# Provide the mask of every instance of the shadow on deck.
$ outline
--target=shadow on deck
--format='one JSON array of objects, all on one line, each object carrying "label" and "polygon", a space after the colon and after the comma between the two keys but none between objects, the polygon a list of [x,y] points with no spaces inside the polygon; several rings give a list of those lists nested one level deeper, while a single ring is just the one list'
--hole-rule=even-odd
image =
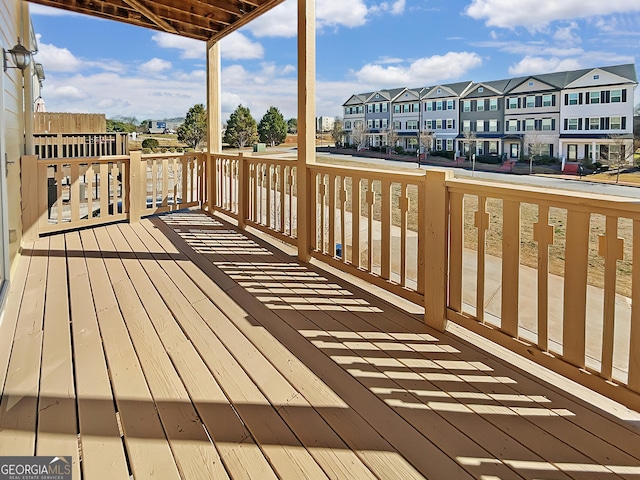
[{"label": "shadow on deck", "polygon": [[640,478],[640,416],[607,401],[608,411],[590,403],[596,396],[555,376],[537,367],[525,370],[506,363],[501,350],[483,351],[456,335],[433,332],[417,317],[314,265],[299,264],[295,258],[224,221],[196,210],[144,220],[138,224],[121,224],[41,238],[21,258],[0,330],[0,360],[3,394],[0,406],[0,455],[73,455],[76,478],[299,478],[406,478],[463,479],[551,478],[555,479]]}]

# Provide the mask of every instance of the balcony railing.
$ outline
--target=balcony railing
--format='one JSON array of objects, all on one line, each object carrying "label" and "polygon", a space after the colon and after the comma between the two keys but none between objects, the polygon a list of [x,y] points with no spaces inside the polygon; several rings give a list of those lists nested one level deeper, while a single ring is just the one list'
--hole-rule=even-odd
[{"label": "balcony railing", "polygon": [[128,133],[92,133],[84,134],[62,133],[39,133],[33,135],[34,141],[35,154],[41,158],[45,159],[68,158],[122,155],[128,155]]},{"label": "balcony railing", "polygon": [[300,225],[308,229],[309,244],[298,246],[332,266],[356,276],[425,307],[425,322],[443,331],[447,321],[454,322],[640,411],[640,205],[635,199],[578,194],[572,192],[458,179],[448,172],[432,171],[413,173],[312,164],[307,167],[309,210],[303,223],[297,221],[297,162],[239,155],[199,154],[144,156],[135,151],[128,157],[40,160],[35,157],[23,157],[24,200],[38,199],[37,208],[26,202],[24,226],[35,225],[33,231],[39,233],[123,219],[136,221],[140,216],[190,206],[206,206],[236,219],[240,227],[251,226],[297,246]]}]

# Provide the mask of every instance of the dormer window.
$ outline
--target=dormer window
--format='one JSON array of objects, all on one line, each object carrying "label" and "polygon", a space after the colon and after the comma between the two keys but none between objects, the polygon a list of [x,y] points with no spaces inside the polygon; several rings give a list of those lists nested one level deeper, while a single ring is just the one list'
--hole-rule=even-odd
[{"label": "dormer window", "polygon": [[484,89],[483,87],[479,87],[477,91],[480,93],[483,93]]},{"label": "dormer window", "polygon": [[532,81],[528,82],[528,86],[531,87],[535,86],[534,85],[534,83],[535,82]]},{"label": "dormer window", "polygon": [[599,74],[595,74],[593,77],[594,80],[598,80],[600,78]]}]

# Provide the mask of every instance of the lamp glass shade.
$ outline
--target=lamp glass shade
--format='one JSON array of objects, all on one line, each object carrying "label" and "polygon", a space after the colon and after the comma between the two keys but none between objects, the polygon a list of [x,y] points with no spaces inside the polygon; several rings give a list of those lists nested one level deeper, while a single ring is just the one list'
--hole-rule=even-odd
[{"label": "lamp glass shade", "polygon": [[31,61],[31,52],[26,48],[18,41],[18,44],[8,51],[11,55],[14,63],[16,67],[22,70],[26,69],[29,65]]},{"label": "lamp glass shade", "polygon": [[41,63],[35,62],[34,67],[38,80],[41,81],[45,79],[45,75],[43,66]]}]

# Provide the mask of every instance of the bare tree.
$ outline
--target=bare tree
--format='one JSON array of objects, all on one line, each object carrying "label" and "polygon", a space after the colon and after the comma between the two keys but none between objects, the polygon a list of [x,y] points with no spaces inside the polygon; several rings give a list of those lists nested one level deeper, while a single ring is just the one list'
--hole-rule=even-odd
[{"label": "bare tree", "polygon": [[530,174],[533,170],[533,162],[536,157],[542,156],[543,149],[545,144],[537,133],[534,131],[525,134],[524,139],[524,145],[529,158]]},{"label": "bare tree", "polygon": [[399,137],[393,127],[393,123],[390,121],[389,127],[383,131],[386,138],[386,142],[388,150],[388,154],[392,154],[391,153],[396,145]]},{"label": "bare tree", "polygon": [[366,143],[367,138],[366,131],[364,124],[361,120],[354,122],[354,127],[351,134],[352,138],[352,142],[356,145],[358,151],[362,149]]},{"label": "bare tree", "polygon": [[333,127],[331,131],[331,136],[333,140],[336,147],[342,142],[343,138],[345,132],[344,132],[342,120],[336,118]]},{"label": "bare tree", "polygon": [[418,146],[419,152],[425,152],[431,150],[432,144],[434,137],[434,133],[431,131],[420,131],[418,137]]},{"label": "bare tree", "polygon": [[616,167],[616,183],[618,183],[621,170],[633,163],[634,150],[633,147],[633,139],[630,135],[620,134],[610,134],[609,137],[612,143],[609,147],[609,165]]}]

